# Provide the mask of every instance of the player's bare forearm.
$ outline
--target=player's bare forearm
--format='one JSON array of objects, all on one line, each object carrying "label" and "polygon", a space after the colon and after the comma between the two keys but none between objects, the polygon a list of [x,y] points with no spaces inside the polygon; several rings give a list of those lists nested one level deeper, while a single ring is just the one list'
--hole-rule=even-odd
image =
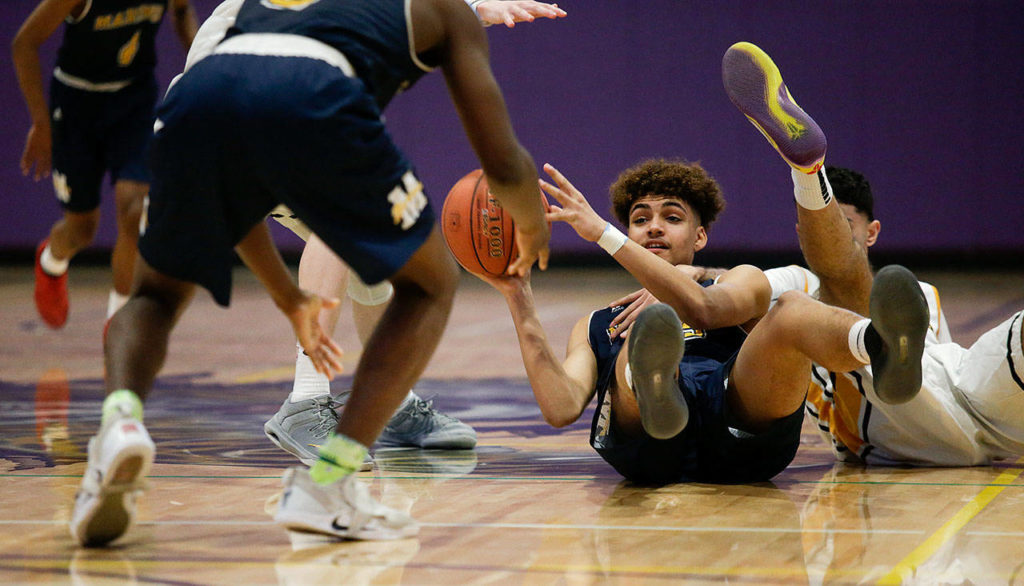
[{"label": "player's bare forearm", "polygon": [[636,278],[658,300],[673,307],[682,320],[694,327],[705,329],[741,325],[760,317],[767,311],[771,293],[770,285],[759,269],[746,265],[730,270],[720,279],[719,284],[703,287],[691,278],[680,278],[679,269],[632,241],[627,241],[613,257]]},{"label": "player's bare forearm", "polygon": [[49,114],[43,85],[42,70],[40,59],[40,48],[71,13],[80,0],[44,0],[33,11],[23,23],[12,40],[11,49],[12,58],[20,88],[29,110],[34,125],[48,121]]},{"label": "player's bare forearm", "polygon": [[[563,427],[578,420],[592,396],[593,382],[588,386],[587,381],[577,379],[568,373],[564,365],[556,358],[537,315],[529,285],[518,289],[504,292],[514,323],[525,368],[536,400],[546,422],[555,427]],[[596,365],[593,377],[596,381]]]}]

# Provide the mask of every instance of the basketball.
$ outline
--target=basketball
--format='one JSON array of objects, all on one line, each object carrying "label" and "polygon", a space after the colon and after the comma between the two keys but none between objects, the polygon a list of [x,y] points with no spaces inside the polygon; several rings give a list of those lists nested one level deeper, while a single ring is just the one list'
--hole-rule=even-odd
[{"label": "basketball", "polygon": [[460,265],[471,273],[489,276],[503,276],[517,255],[513,219],[490,193],[486,179],[481,169],[477,169],[462,177],[450,190],[445,200],[442,211],[442,231],[449,248]]}]

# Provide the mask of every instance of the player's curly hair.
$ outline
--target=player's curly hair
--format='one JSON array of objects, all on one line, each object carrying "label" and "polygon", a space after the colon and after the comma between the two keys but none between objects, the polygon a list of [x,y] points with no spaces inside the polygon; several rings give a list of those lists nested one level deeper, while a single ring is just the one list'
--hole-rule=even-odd
[{"label": "player's curly hair", "polygon": [[623,171],[609,189],[614,214],[623,225],[628,226],[630,210],[636,201],[646,196],[657,195],[677,198],[689,204],[698,215],[700,223],[706,230],[726,206],[719,184],[698,163],[681,160],[649,159]]},{"label": "player's curly hair", "polygon": [[866,178],[858,172],[850,169],[836,166],[826,166],[825,172],[834,195],[839,203],[851,205],[859,212],[865,215],[869,222],[874,220],[873,209],[873,196],[870,184]]}]

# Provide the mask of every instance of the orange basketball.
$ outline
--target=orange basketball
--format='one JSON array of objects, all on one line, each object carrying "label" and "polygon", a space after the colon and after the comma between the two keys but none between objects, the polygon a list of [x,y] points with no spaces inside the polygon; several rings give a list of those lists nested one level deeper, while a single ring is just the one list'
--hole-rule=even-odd
[{"label": "orange basketball", "polygon": [[517,255],[513,219],[490,193],[483,170],[477,169],[462,177],[451,189],[444,202],[441,219],[442,229],[446,242],[459,264],[472,273],[493,276],[503,276]]}]

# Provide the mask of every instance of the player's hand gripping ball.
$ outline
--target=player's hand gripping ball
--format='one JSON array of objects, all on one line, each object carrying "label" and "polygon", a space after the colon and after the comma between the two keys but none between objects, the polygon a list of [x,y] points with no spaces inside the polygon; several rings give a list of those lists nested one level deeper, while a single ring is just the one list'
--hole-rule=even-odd
[{"label": "player's hand gripping ball", "polygon": [[504,276],[510,263],[514,261],[518,253],[515,243],[514,221],[491,194],[482,170],[477,169],[464,176],[452,187],[445,200],[442,211],[442,229],[447,245],[460,265],[471,273],[495,277]]}]

